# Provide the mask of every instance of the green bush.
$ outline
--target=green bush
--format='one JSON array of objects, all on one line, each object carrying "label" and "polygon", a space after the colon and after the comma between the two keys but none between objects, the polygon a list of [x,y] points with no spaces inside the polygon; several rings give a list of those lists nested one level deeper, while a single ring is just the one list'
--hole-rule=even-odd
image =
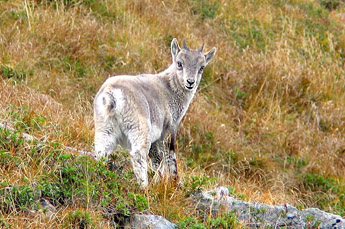
[{"label": "green bush", "polygon": [[201,229],[212,228],[234,228],[237,226],[239,226],[239,222],[237,220],[237,216],[232,212],[226,212],[216,216],[210,217],[203,220],[189,216],[182,220],[177,224],[178,228],[182,228],[180,229],[187,228]]}]

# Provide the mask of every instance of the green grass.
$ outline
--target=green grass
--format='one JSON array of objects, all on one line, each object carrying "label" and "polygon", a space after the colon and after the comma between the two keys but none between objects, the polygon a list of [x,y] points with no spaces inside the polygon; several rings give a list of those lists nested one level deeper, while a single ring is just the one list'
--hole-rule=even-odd
[{"label": "green grass", "polygon": [[303,184],[309,189],[315,193],[314,197],[318,202],[318,203],[323,209],[327,206],[332,206],[332,210],[338,214],[343,216],[345,209],[345,186],[338,180],[333,179],[335,178],[330,178],[323,176],[319,174],[308,173],[303,176],[303,180],[304,178]]},{"label": "green grass", "polygon": [[[20,82],[18,83],[25,81],[27,77],[27,73],[24,71],[19,71],[8,66],[1,66],[1,68],[0,72],[3,78],[6,79],[12,80],[14,82]],[[30,70],[30,76],[34,75],[33,74],[32,70],[31,72]]]},{"label": "green grass", "polygon": [[211,217],[204,221],[200,221],[192,217],[187,217],[177,224],[178,228],[191,228],[196,229],[217,228],[235,228],[239,226],[240,225],[237,219],[235,214],[231,212],[229,212],[216,217]]}]

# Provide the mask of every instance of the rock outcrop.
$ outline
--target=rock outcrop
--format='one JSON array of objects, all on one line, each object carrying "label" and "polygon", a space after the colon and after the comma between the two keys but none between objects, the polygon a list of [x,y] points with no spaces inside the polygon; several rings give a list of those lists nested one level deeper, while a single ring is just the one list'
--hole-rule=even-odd
[{"label": "rock outcrop", "polygon": [[315,208],[311,208],[300,210],[288,204],[271,206],[266,204],[258,203],[251,203],[236,199],[233,197],[229,196],[229,192],[227,188],[223,187],[219,187],[214,190],[198,194],[196,197],[198,200],[198,204],[197,208],[211,211],[215,213],[222,207],[228,211],[232,211],[244,225],[250,228],[263,228],[265,227],[278,228],[284,227],[291,228],[345,228],[345,219],[340,216],[325,212]]}]

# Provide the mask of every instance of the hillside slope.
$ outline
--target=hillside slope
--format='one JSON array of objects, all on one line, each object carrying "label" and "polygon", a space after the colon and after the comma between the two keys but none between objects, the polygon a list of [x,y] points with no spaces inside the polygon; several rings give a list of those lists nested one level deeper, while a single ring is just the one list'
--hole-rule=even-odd
[{"label": "hillside slope", "polygon": [[[16,187],[15,191],[1,197],[0,214],[0,225],[88,225],[103,226],[110,225],[111,218],[129,215],[134,212],[149,212],[161,215],[176,223],[183,222],[187,216],[197,217],[197,222],[212,225],[211,219],[197,216],[188,196],[196,190],[212,188],[218,185],[227,186],[235,194],[248,201],[258,201],[268,204],[288,203],[299,208],[314,207],[345,216],[345,23],[345,7],[342,1],[283,0],[279,1],[261,0],[257,1],[203,0],[174,1],[142,0],[117,1],[109,0],[26,0],[4,1],[0,5],[0,119],[11,123],[18,131],[14,135],[0,129],[0,193],[5,195],[6,187]],[[179,130],[177,151],[180,176],[184,182],[183,188],[166,183],[151,186],[148,192],[141,192],[133,182],[126,152],[119,150],[112,159],[120,163],[112,169],[105,162],[96,163],[87,157],[79,157],[61,146],[68,146],[91,151],[93,142],[92,104],[94,95],[107,77],[119,74],[133,74],[163,71],[171,62],[169,44],[174,36],[181,42],[185,38],[190,47],[198,48],[205,41],[206,51],[215,45],[218,49],[215,58],[206,69],[198,93]],[[47,219],[28,213],[33,209],[41,209],[32,192],[38,188],[58,210],[56,218]],[[21,140],[22,133],[28,133],[38,138],[40,142],[26,142]],[[232,219],[219,215],[223,220]]]}]

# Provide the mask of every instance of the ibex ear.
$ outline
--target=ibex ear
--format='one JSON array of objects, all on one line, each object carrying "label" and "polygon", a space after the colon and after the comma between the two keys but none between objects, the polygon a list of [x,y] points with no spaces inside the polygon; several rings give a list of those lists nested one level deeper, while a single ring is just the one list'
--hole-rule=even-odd
[{"label": "ibex ear", "polygon": [[177,55],[180,51],[181,50],[179,46],[176,38],[174,38],[171,43],[171,50],[173,61],[175,62],[176,57]]},{"label": "ibex ear", "polygon": [[217,47],[213,47],[208,53],[204,54],[205,56],[206,64],[208,64],[215,54],[217,49],[215,48]]}]

